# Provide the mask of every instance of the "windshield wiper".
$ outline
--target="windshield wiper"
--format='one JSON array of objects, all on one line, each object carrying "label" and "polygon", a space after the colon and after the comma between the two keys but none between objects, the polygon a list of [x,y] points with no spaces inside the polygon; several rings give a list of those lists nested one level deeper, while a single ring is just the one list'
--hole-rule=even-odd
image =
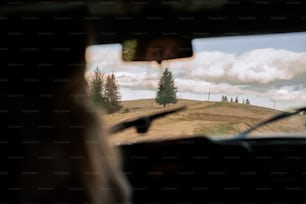
[{"label": "windshield wiper", "polygon": [[234,138],[238,139],[242,139],[246,138],[249,133],[259,128],[260,127],[270,123],[290,117],[294,115],[296,115],[302,112],[306,111],[306,107],[304,107],[296,109],[291,112],[283,112],[266,120],[255,125],[243,132],[239,134]]},{"label": "windshield wiper", "polygon": [[166,110],[161,112],[152,114],[147,116],[143,116],[130,121],[125,121],[117,124],[111,127],[110,132],[111,134],[116,133],[131,127],[136,127],[137,132],[140,133],[146,133],[148,130],[153,120],[163,117],[169,114],[175,113],[183,110],[186,109],[186,106],[183,106],[178,108],[170,110]]}]

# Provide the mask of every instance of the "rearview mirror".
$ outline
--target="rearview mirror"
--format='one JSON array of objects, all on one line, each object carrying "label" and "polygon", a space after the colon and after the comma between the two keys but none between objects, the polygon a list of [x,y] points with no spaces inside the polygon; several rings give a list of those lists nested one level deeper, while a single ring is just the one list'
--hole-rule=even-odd
[{"label": "rearview mirror", "polygon": [[156,61],[160,63],[164,60],[192,57],[193,55],[193,51],[192,47],[191,40],[175,38],[161,37],[156,38],[146,39],[130,39],[122,42],[122,57],[123,61]]}]

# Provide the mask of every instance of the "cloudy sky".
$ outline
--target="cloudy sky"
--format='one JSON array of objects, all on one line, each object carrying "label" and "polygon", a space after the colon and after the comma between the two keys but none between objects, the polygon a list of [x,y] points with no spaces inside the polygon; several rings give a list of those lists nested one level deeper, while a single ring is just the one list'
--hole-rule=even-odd
[{"label": "cloudy sky", "polygon": [[117,44],[115,45],[99,45],[88,47],[86,54],[89,74],[98,66],[102,73],[114,73],[120,85],[120,92],[123,100],[128,100],[144,98],[155,98],[157,85],[164,68],[168,67],[173,73],[178,91],[178,97],[187,99],[208,100],[208,92],[210,92],[210,101],[220,101],[223,94],[231,98],[238,96],[240,101],[248,98],[252,104],[262,106],[284,110],[290,108],[299,107],[306,104],[306,32],[300,33],[253,36],[197,39],[193,41],[194,53],[194,57],[190,59],[166,61],[162,63],[161,67],[154,62],[122,62],[121,57],[121,46]]}]

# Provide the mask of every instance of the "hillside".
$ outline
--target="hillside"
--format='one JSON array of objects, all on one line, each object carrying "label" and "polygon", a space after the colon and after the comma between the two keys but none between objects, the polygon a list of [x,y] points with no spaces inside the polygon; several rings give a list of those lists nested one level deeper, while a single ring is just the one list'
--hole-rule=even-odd
[{"label": "hillside", "polygon": [[[189,108],[181,112],[167,116],[166,117],[153,122],[147,134],[137,134],[134,128],[129,129],[117,134],[112,135],[111,140],[114,143],[130,143],[149,140],[165,139],[183,137],[188,137],[196,135],[204,135],[212,137],[225,135],[230,137],[265,119],[266,119],[278,113],[278,110],[249,105],[232,103],[212,102],[205,102],[193,100],[179,100],[177,104],[173,104],[166,108],[164,108],[156,104],[153,99],[145,99],[141,100],[125,101],[121,103],[123,107],[120,112],[109,115],[104,115],[104,121],[107,127],[110,127],[118,122],[161,111],[166,109],[170,109],[185,105]],[[306,116],[297,116],[289,119],[277,122],[261,128],[254,132],[254,134],[278,132],[276,133],[297,132],[306,132],[306,129],[304,125],[306,122]]]}]

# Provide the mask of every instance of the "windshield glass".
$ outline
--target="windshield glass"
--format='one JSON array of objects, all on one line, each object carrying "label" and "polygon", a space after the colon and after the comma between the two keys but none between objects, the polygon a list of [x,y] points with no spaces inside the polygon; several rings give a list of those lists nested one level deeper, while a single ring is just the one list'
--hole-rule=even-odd
[{"label": "windshield glass", "polygon": [[[112,139],[113,143],[127,143],[148,140],[156,140],[201,135],[211,137],[225,136],[232,137],[238,133],[258,123],[283,111],[289,111],[306,105],[306,37],[306,32],[281,34],[225,37],[197,39],[193,40],[194,57],[185,59],[164,61],[160,65],[155,62],[122,62],[121,57],[121,48],[120,44],[102,45],[95,45],[87,48],[86,57],[88,69],[86,77],[88,81],[90,100],[104,111],[103,116],[107,128],[119,122],[185,105],[189,107],[185,110],[154,121],[148,132],[144,134],[139,134],[132,128],[113,135]],[[252,135],[288,134],[293,135],[306,134],[306,116],[302,113],[297,116],[267,125],[253,132]]]}]

